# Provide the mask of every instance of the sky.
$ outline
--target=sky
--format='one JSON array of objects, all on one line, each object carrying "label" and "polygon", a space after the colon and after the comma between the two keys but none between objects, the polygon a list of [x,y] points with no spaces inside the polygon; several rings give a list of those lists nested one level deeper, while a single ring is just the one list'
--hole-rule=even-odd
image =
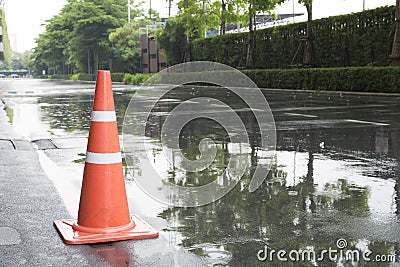
[{"label": "sky", "polygon": [[[65,0],[5,0],[5,11],[8,30],[8,34],[16,34],[16,44],[18,52],[24,52],[35,47],[35,40],[44,29],[43,25],[45,21],[56,15],[65,3]],[[363,7],[363,2],[365,2],[365,8],[370,9],[382,6],[395,4],[396,0],[314,0],[313,5],[313,17],[316,19],[333,15],[345,14],[349,13],[362,11]],[[306,13],[305,7],[297,3],[297,0],[288,0],[276,9],[275,13]],[[152,8],[156,9],[162,17],[167,17],[168,11],[167,0],[152,0]],[[144,9],[148,9],[149,5],[149,0],[145,0]]]}]

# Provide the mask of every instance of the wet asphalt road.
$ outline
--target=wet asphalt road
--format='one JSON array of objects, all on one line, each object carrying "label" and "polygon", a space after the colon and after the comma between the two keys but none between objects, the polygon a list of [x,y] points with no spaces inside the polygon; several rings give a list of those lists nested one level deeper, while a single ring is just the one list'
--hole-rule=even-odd
[{"label": "wet asphalt road", "polygon": [[[0,187],[0,255],[0,266],[46,265],[55,266],[181,266],[211,264],[207,260],[179,248],[179,237],[169,234],[170,221],[159,218],[160,206],[153,205],[150,198],[135,195],[140,193],[128,183],[129,203],[132,211],[142,216],[158,230],[163,230],[159,239],[121,242],[109,244],[86,246],[70,246],[64,245],[52,225],[52,220],[75,217],[77,208],[83,165],[75,162],[85,151],[87,129],[82,131],[73,127],[65,129],[40,120],[36,100],[46,95],[61,102],[65,100],[59,94],[92,94],[94,83],[73,84],[68,82],[57,83],[23,80],[0,81],[2,105],[10,107],[2,111],[0,119],[1,124],[0,141],[1,152]],[[352,159],[340,166],[340,170],[348,168],[343,175],[349,182],[362,183],[371,188],[368,199],[370,218],[355,218],[339,212],[322,218],[310,218],[318,231],[333,237],[339,233],[361,239],[380,240],[399,242],[397,234],[400,228],[396,220],[395,185],[397,160],[400,156],[398,144],[400,135],[400,100],[398,96],[350,95],[333,92],[300,92],[276,90],[264,90],[274,114],[278,132],[278,160],[288,174],[287,181],[299,179],[299,172],[307,173],[307,151],[313,150],[316,154],[314,164],[315,187],[322,187],[322,180],[327,178],[326,170],[334,169],[334,158],[347,156]],[[131,86],[115,85],[114,89],[122,94],[131,90]],[[319,189],[315,197],[330,197],[332,193]],[[356,169],[351,163],[360,164],[359,158],[368,162],[362,168]],[[60,103],[39,103],[42,110],[48,105],[56,106]],[[90,98],[78,99],[90,103]],[[23,120],[29,113],[31,120]],[[360,175],[352,170],[361,171]],[[15,121],[9,122],[11,116]],[[255,255],[244,255],[249,258]],[[332,172],[332,177],[338,173]]]}]

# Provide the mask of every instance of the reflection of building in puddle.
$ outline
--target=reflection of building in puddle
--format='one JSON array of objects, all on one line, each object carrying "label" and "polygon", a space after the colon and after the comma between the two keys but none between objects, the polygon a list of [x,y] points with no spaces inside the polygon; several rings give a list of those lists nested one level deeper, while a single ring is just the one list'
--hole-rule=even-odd
[{"label": "reflection of building in puddle", "polygon": [[148,137],[159,137],[161,136],[161,132],[162,126],[166,118],[166,116],[162,116],[169,113],[170,109],[170,104],[166,103],[159,104],[159,102],[152,110],[148,115],[145,130],[145,136]]},{"label": "reflection of building in puddle", "polygon": [[129,266],[133,264],[134,265],[131,259],[131,257],[127,247],[125,246],[127,245],[122,242],[119,242],[115,243],[107,243],[92,245],[91,246],[101,258],[103,258],[105,262],[113,267],[124,267]]}]

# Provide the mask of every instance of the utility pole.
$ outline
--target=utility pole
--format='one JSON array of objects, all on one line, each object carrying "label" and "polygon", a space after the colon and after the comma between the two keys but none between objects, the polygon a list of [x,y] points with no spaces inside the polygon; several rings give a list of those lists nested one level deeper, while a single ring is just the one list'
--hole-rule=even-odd
[{"label": "utility pole", "polygon": [[363,0],[363,12],[365,9],[365,0]]}]

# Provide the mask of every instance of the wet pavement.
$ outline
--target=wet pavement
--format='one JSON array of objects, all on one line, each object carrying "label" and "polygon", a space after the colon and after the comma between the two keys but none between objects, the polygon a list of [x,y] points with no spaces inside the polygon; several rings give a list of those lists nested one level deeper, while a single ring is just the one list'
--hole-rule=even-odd
[{"label": "wet pavement", "polygon": [[[215,163],[208,169],[196,175],[182,171],[166,163],[160,148],[160,134],[163,122],[171,110],[190,95],[214,97],[228,103],[239,115],[244,122],[249,133],[251,150],[243,153],[251,164],[238,185],[225,197],[211,204],[196,208],[176,208],[163,206],[139,190],[133,180],[146,176],[147,169],[140,164],[142,151],[138,151],[133,166],[126,166],[127,193],[131,211],[143,217],[160,232],[159,240],[126,241],[100,245],[71,247],[63,244],[52,225],[52,220],[75,217],[77,212],[94,84],[85,83],[20,80],[1,81],[0,96],[4,110],[1,119],[0,148],[7,153],[2,153],[0,178],[8,183],[1,183],[0,253],[8,256],[0,258],[0,266],[27,265],[37,262],[46,265],[46,259],[52,255],[70,255],[56,259],[78,266],[98,264],[120,266],[185,266],[189,265],[236,266],[397,266],[400,252],[400,170],[400,96],[349,94],[333,92],[300,92],[285,90],[263,90],[274,115],[277,131],[276,157],[266,180],[256,192],[249,193],[247,189],[252,172],[261,156],[259,129],[251,114],[235,96],[220,88],[193,87],[183,88],[165,97],[148,122],[148,142],[153,148],[151,155],[154,164],[169,182],[190,186],[202,184],[217,178],[226,166],[226,160],[236,152],[225,131],[217,124],[210,121],[198,120],[188,124],[182,131],[181,148],[188,157],[195,158],[198,154],[198,141],[208,136],[216,142],[218,151]],[[272,250],[306,250],[318,254],[330,248],[362,254],[371,250],[370,260],[363,258],[357,265],[354,260],[339,255],[335,260],[325,257],[315,261],[290,260],[281,262],[274,255],[274,262],[256,257]],[[120,132],[127,105],[136,87],[115,84],[114,95]],[[35,251],[34,240],[48,240],[49,253]],[[30,175],[30,168],[20,175],[15,174],[15,166],[24,165],[30,161],[35,172]],[[8,190],[13,187],[20,192],[35,192],[40,184],[46,185],[28,199],[20,198],[23,194]],[[44,236],[29,235],[29,229],[39,229],[41,225],[46,229]],[[338,240],[347,242],[345,247],[338,247]],[[378,262],[376,256],[384,256],[387,260]],[[40,213],[44,219],[35,221]],[[49,210],[41,211],[50,203]]]}]

